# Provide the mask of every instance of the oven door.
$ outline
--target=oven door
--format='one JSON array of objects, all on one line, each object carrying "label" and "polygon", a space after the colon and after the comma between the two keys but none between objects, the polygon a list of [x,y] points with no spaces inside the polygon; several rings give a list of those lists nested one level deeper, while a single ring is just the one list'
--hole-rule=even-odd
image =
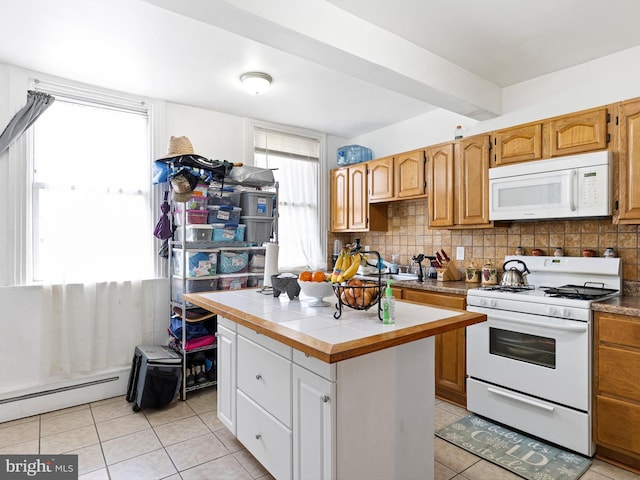
[{"label": "oven door", "polygon": [[591,361],[590,348],[591,342],[590,323],[500,310],[469,306],[466,310],[487,314],[487,321],[467,328],[467,372],[470,377],[540,398],[585,411],[589,411],[591,388],[590,390]]}]

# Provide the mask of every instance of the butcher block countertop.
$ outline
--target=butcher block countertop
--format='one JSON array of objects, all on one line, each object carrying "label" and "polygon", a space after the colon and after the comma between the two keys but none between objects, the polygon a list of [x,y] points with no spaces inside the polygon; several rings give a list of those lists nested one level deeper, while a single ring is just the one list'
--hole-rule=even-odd
[{"label": "butcher block countertop", "polygon": [[327,363],[333,363],[486,321],[486,315],[466,311],[396,300],[396,324],[385,326],[377,317],[377,305],[366,311],[357,311],[345,306],[340,319],[334,319],[336,297],[325,297],[330,306],[320,307],[309,306],[313,300],[302,295],[291,300],[284,293],[276,298],[257,289],[245,289],[185,294],[184,299],[188,301]]}]

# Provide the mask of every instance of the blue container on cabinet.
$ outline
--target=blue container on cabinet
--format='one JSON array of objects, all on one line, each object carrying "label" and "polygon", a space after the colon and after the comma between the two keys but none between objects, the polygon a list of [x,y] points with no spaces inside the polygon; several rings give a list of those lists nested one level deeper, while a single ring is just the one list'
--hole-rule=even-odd
[{"label": "blue container on cabinet", "polygon": [[337,149],[337,164],[340,166],[355,164],[371,160],[372,158],[372,152],[369,148],[358,145],[347,145]]}]

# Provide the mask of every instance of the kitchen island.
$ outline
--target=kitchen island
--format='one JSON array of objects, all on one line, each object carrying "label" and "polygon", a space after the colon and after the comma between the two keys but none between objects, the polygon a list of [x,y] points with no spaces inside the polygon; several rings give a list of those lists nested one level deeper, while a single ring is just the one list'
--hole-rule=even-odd
[{"label": "kitchen island", "polygon": [[341,319],[333,318],[335,298],[328,298],[332,306],[312,308],[305,297],[293,299],[260,294],[257,289],[186,294],[184,299],[218,314],[218,418],[276,479],[429,479],[433,476],[434,335],[485,321],[485,315],[401,301],[396,302],[396,324],[384,325],[378,320],[376,307],[366,311],[343,310]]}]

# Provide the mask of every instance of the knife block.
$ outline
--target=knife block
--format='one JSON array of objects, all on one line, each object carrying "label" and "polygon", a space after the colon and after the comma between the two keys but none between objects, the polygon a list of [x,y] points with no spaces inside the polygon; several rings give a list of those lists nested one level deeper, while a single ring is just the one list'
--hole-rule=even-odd
[{"label": "knife block", "polygon": [[462,279],[462,275],[456,268],[454,263],[450,261],[444,264],[442,268],[436,268],[437,276],[437,281],[458,281]]}]

